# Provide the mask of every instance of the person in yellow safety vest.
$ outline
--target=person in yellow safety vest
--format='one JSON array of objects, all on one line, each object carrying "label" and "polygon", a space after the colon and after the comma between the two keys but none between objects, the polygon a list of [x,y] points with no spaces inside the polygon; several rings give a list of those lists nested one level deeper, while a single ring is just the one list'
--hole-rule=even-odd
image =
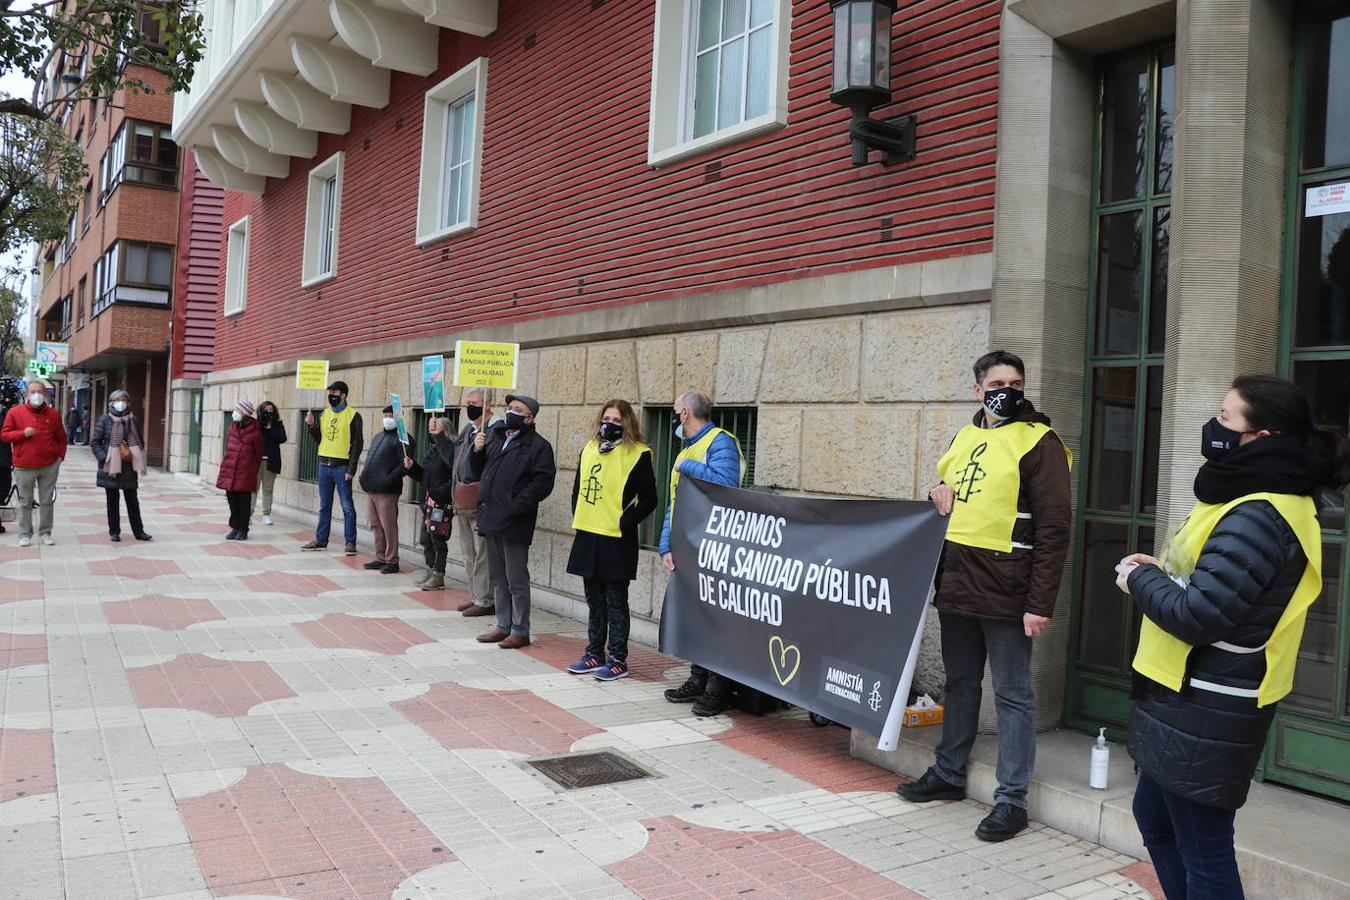
[{"label": "person in yellow safety vest", "polygon": [[[671,552],[671,515],[680,476],[687,475],[723,485],[739,486],[745,474],[745,459],[734,435],[710,423],[712,402],[705,394],[687,391],[676,401],[672,421],[683,447],[674,462],[670,477],[668,500],[659,547],[666,572],[673,571],[677,563]],[[731,685],[725,678],[698,665],[691,665],[691,675],[681,686],[664,692],[665,699],[672,703],[694,702],[693,712],[699,716],[713,716],[725,711],[731,704]]]},{"label": "person in yellow safety vest", "polygon": [[566,668],[571,674],[592,674],[598,681],[612,681],[628,676],[628,639],[630,624],[629,585],[637,576],[639,546],[637,528],[657,508],[658,500],[651,449],[645,444],[635,409],[624,399],[607,400],[598,414],[594,434],[582,449],[572,492],[573,527],[576,533],[567,565],[568,573],[582,578],[589,612],[587,649],[581,659]]},{"label": "person in yellow safety vest", "polygon": [[982,404],[972,423],[961,429],[938,464],[939,484],[929,495],[939,513],[950,518],[935,588],[945,672],[943,734],[932,766],[918,781],[897,787],[898,794],[912,802],[964,799],[968,759],[977,734],[986,658],[992,675],[998,726],[997,786],[994,809],[977,825],[976,838],[991,842],[1007,840],[1027,827],[1027,794],[1035,762],[1035,699],[1031,678],[1032,640],[1046,628],[1053,613],[1069,546],[1072,517],[1070,469],[1072,458],[1046,418],[1026,399],[1024,362],[1014,354],[995,350],[974,363],[974,395]]},{"label": "person in yellow safety vest", "polygon": [[1322,541],[1314,497],[1322,492],[1335,497],[1350,480],[1350,442],[1340,428],[1315,424],[1308,399],[1299,386],[1271,375],[1238,376],[1224,399],[1219,415],[1203,426],[1201,451],[1206,460],[1195,480],[1196,503],[1159,559],[1143,554],[1128,555],[1117,567],[1117,584],[1145,615],[1133,664],[1135,705],[1129,723],[1128,750],[1141,772],[1133,803],[1134,816],[1167,898],[1242,898],[1243,892],[1234,850],[1234,821],[1264,750],[1278,701],[1291,692],[1306,615],[1322,590]]},{"label": "person in yellow safety vest", "polygon": [[316,417],[313,411],[307,412],[304,421],[311,437],[318,445],[318,464],[317,483],[320,506],[314,539],[303,545],[301,550],[316,551],[326,548],[330,536],[333,494],[336,489],[344,515],[345,554],[353,557],[356,553],[357,526],[352,484],[363,448],[363,426],[360,414],[348,405],[348,385],[339,379],[326,388],[329,408]]}]

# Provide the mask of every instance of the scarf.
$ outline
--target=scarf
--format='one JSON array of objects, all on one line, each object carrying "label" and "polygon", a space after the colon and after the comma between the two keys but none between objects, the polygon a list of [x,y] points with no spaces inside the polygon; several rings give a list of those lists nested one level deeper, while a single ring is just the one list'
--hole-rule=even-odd
[{"label": "scarf", "polygon": [[139,475],[145,475],[147,471],[142,442],[134,421],[129,414],[118,415],[111,413],[112,433],[105,458],[104,471],[112,477],[119,477],[122,471],[123,462],[119,448],[122,443],[126,443],[131,450],[133,471]]},{"label": "scarf", "polygon": [[1194,489],[1197,499],[1204,503],[1223,504],[1252,493],[1264,492],[1312,496],[1319,487],[1329,483],[1332,476],[1330,464],[1312,448],[1296,440],[1278,434],[1251,441],[1232,450],[1220,461],[1207,461],[1197,473]]},{"label": "scarf", "polygon": [[622,443],[622,438],[618,441],[612,441],[599,440],[598,447],[598,453],[605,454],[610,452]]}]

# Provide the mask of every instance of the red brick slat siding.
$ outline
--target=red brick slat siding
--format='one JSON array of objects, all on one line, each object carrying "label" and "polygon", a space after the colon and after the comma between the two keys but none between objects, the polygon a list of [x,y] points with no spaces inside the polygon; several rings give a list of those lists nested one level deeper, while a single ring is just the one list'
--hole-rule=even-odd
[{"label": "red brick slat siding", "polygon": [[173,349],[171,378],[197,378],[209,371],[213,361],[217,288],[221,278],[224,191],[200,173],[191,150],[183,150],[181,164],[180,210],[173,294]]},{"label": "red brick slat siding", "polygon": [[[646,164],[654,9],[651,0],[591,7],[589,0],[542,3],[502,0],[498,31],[484,40],[442,31],[439,70],[427,79],[393,73],[390,104],[383,111],[354,106],[348,135],[321,135],[315,160],[294,159],[287,179],[271,179],[262,199],[227,193],[223,224],[252,213],[247,311],[226,321],[217,309],[216,367],[226,368],[467,327],[870,267],[989,252],[992,241],[999,15],[998,0],[918,0],[904,5],[895,18],[893,70],[896,104],[874,115],[919,114],[919,157],[909,165],[852,167],[846,137],[848,113],[829,102],[831,27],[828,4],[814,0],[794,2],[789,73],[789,127],[654,170]],[[479,229],[423,248],[414,244],[424,91],[481,54],[489,57]],[[313,289],[300,288],[307,171],[338,150],[346,150],[337,278]]]}]

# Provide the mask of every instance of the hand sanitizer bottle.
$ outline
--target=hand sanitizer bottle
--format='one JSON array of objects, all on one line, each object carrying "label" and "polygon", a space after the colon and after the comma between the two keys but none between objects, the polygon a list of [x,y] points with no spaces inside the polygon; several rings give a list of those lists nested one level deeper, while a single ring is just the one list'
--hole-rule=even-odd
[{"label": "hand sanitizer bottle", "polygon": [[1091,751],[1090,772],[1090,788],[1098,790],[1106,790],[1108,782],[1109,760],[1110,750],[1105,737],[1105,729],[1102,727]]}]

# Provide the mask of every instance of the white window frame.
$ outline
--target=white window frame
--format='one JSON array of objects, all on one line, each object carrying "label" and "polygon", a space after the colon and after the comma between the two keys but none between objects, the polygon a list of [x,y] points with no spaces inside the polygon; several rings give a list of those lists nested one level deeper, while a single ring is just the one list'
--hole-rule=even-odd
[{"label": "white window frame", "polygon": [[227,250],[223,310],[226,318],[243,312],[246,308],[250,221],[250,216],[245,216],[230,226],[227,235]]},{"label": "white window frame", "polygon": [[[480,57],[428,90],[425,97],[417,215],[417,244],[422,245],[476,229],[478,225],[488,58]],[[467,165],[469,180],[469,200],[467,216],[465,220],[445,225],[442,214],[442,196],[448,168],[446,141],[448,126],[448,110],[471,93],[474,99],[472,127],[471,157]]]},{"label": "white window frame", "polygon": [[[307,196],[302,275],[302,287],[311,287],[335,278],[338,267],[338,253],[340,237],[340,214],[345,153],[340,151],[310,170],[307,181]],[[325,206],[325,188],[330,178],[334,183],[334,194],[330,214]],[[324,231],[330,236],[328,266],[322,267]]]},{"label": "white window frame", "polygon": [[773,0],[774,51],[771,57],[768,110],[762,114],[697,138],[692,137],[693,64],[697,51],[695,28],[698,0],[657,0],[656,6],[648,144],[648,165],[659,167],[758,135],[786,127],[788,120],[788,70],[791,33],[791,0]]}]

